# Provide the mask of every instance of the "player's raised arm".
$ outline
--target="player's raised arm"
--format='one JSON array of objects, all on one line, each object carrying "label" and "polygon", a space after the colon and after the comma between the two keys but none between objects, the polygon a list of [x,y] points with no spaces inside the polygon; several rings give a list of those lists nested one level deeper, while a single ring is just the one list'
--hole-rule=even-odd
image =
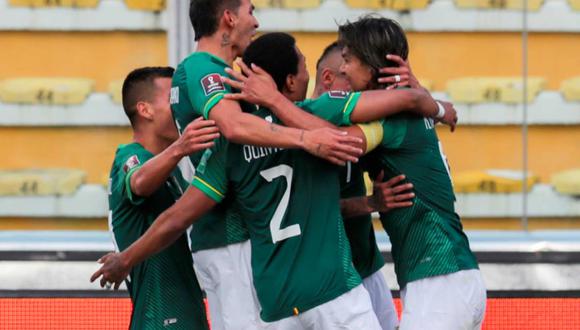
[{"label": "player's raised arm", "polygon": [[120,253],[109,253],[98,261],[103,264],[101,268],[93,274],[90,280],[93,282],[100,277],[100,284],[103,288],[107,282],[114,283],[116,290],[130,272],[131,268],[153,255],[161,251],[178,239],[181,234],[194,222],[202,216],[217,204],[214,200],[208,197],[205,193],[194,187],[190,187],[177,202],[158,217],[144,235],[142,236],[128,248]]},{"label": "player's raised arm", "polygon": [[130,185],[132,194],[143,197],[147,197],[154,193],[167,179],[182,158],[190,154],[213,146],[213,140],[220,136],[214,121],[210,120],[204,120],[200,117],[189,125],[187,127],[179,138],[166,149],[153,158],[147,161],[133,172],[130,179]]}]

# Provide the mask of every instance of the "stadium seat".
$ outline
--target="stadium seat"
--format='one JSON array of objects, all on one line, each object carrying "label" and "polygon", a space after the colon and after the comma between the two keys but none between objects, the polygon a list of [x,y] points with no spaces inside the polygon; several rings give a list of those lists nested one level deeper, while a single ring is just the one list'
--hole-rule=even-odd
[{"label": "stadium seat", "polygon": [[115,80],[110,83],[109,86],[108,90],[111,96],[114,103],[121,104],[122,102],[122,90],[123,80]]},{"label": "stadium seat", "polygon": [[256,8],[260,9],[264,8],[268,8],[272,7],[272,0],[253,0],[252,3]]},{"label": "stadium seat", "polygon": [[561,86],[561,90],[563,94],[565,99],[568,101],[580,101],[580,77],[576,77],[563,81]]},{"label": "stadium seat", "polygon": [[568,170],[553,175],[551,181],[557,191],[562,194],[576,195],[580,195],[580,168],[578,169]]},{"label": "stadium seat", "polygon": [[417,78],[422,86],[423,87],[429,91],[433,91],[433,87],[434,83],[433,81],[429,79]]},{"label": "stadium seat", "polygon": [[[321,3],[321,0],[279,0],[281,4],[281,7],[289,9],[310,9],[319,7]],[[276,0],[272,1],[276,3]]]},{"label": "stadium seat", "polygon": [[7,196],[40,195],[69,195],[75,192],[78,188],[85,181],[86,173],[80,170],[60,169],[31,169],[29,170],[8,170],[0,171],[0,195]]},{"label": "stadium seat", "polygon": [[580,0],[568,0],[569,3],[573,10],[580,11]]},{"label": "stadium seat", "polygon": [[426,8],[430,1],[431,0],[346,0],[347,5],[353,8],[375,9],[379,9],[383,8],[386,9],[401,10],[399,11],[405,10],[422,9]]},{"label": "stadium seat", "polygon": [[[486,170],[484,171],[471,171],[459,173],[453,175],[454,190],[458,193],[513,193],[522,192],[523,188],[522,181],[522,171],[504,170]],[[527,180],[527,190],[529,191],[533,185],[539,182],[539,177],[529,173]]]},{"label": "stadium seat", "polygon": [[491,80],[483,78],[468,77],[470,78],[464,78],[454,79],[447,82],[447,91],[453,101],[461,103],[476,103],[493,102],[496,98],[494,87]]},{"label": "stadium seat", "polygon": [[0,101],[7,103],[44,104],[51,105],[57,104],[62,105],[82,104],[93,90],[94,81],[89,79],[79,78],[16,78],[5,80],[0,83]]},{"label": "stadium seat", "polygon": [[[521,77],[469,77],[450,80],[447,84],[447,91],[453,100],[460,103],[480,103],[491,102],[514,103],[521,103],[523,99],[523,83]],[[537,77],[530,77],[528,80],[528,92],[527,101],[532,102],[545,86],[545,79]]]},{"label": "stadium seat", "polygon": [[72,7],[89,8],[93,8],[97,6],[100,0],[9,0],[9,4],[12,6],[39,7]]},{"label": "stadium seat", "polygon": [[524,5],[524,1],[527,1],[527,6],[528,10],[533,11],[539,10],[545,0],[455,0],[456,6],[460,8],[473,9],[510,9],[517,10],[522,9]]},{"label": "stadium seat", "polygon": [[[522,103],[523,97],[523,82],[521,77],[516,77],[512,78],[504,78],[494,79],[494,82],[498,88],[498,97],[497,101],[505,103]],[[527,81],[528,94],[527,95],[527,102],[532,102],[545,87],[545,79],[536,77],[529,77]]]},{"label": "stadium seat", "polygon": [[161,11],[165,10],[166,6],[166,0],[125,0],[125,2],[128,8],[136,10],[157,11]]}]

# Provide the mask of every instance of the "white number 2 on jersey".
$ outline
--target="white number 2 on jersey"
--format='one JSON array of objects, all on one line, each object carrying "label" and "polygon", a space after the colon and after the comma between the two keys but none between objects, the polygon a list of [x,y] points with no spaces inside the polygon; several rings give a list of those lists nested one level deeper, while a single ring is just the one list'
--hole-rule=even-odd
[{"label": "white number 2 on jersey", "polygon": [[283,196],[278,205],[270,222],[270,228],[273,244],[291,237],[298,236],[302,233],[299,224],[292,225],[285,228],[281,228],[281,224],[285,213],[289,203],[293,173],[293,169],[287,165],[280,165],[260,172],[261,176],[265,178],[268,182],[272,182],[273,179],[283,176],[286,180],[287,186]]}]

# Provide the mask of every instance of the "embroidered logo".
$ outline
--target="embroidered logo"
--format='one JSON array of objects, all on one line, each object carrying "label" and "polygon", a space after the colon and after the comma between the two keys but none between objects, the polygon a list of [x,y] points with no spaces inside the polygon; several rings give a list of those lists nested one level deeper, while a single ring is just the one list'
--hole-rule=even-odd
[{"label": "embroidered logo", "polygon": [[349,92],[345,91],[329,91],[328,93],[329,97],[334,98],[344,99],[345,98],[349,95]]},{"label": "embroidered logo", "polygon": [[133,168],[140,164],[140,162],[137,156],[135,155],[133,155],[127,160],[123,167],[123,171],[126,173]]},{"label": "embroidered logo", "polygon": [[201,84],[203,88],[206,97],[207,96],[218,91],[224,91],[226,90],[224,85],[220,78],[219,74],[213,73],[215,74],[210,74],[201,79]]},{"label": "embroidered logo", "polygon": [[170,104],[178,104],[179,102],[179,87],[173,87],[171,88],[170,97]]}]

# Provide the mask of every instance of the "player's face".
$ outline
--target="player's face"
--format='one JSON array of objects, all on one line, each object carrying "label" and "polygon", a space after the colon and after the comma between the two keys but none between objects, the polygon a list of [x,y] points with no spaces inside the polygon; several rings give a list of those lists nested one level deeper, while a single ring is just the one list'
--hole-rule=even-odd
[{"label": "player's face", "polygon": [[344,74],[350,85],[353,91],[358,91],[365,90],[369,88],[373,75],[370,67],[365,64],[357,57],[349,51],[348,47],[344,47],[342,51],[343,62],[339,71]]},{"label": "player's face", "polygon": [[178,133],[173,120],[169,101],[172,82],[172,78],[156,78],[154,82],[155,86],[155,96],[151,103],[154,113],[154,122],[156,134],[163,139],[174,141],[178,138]]},{"label": "player's face", "polygon": [[236,25],[232,33],[232,37],[240,53],[240,57],[251,42],[253,37],[256,33],[257,28],[259,27],[259,23],[254,15],[254,7],[250,0],[242,0],[239,8],[238,8]]},{"label": "player's face", "polygon": [[297,75],[295,75],[296,85],[297,85],[296,92],[297,101],[301,101],[305,99],[308,87],[309,79],[309,74],[307,69],[305,56],[302,53],[298,47],[295,47],[297,53],[299,58]]},{"label": "player's face", "polygon": [[328,68],[333,72],[332,81],[329,87],[329,90],[346,91],[350,91],[351,87],[349,81],[344,73],[340,69],[343,63],[342,54],[339,52],[334,52],[330,55],[329,62],[333,66]]}]

